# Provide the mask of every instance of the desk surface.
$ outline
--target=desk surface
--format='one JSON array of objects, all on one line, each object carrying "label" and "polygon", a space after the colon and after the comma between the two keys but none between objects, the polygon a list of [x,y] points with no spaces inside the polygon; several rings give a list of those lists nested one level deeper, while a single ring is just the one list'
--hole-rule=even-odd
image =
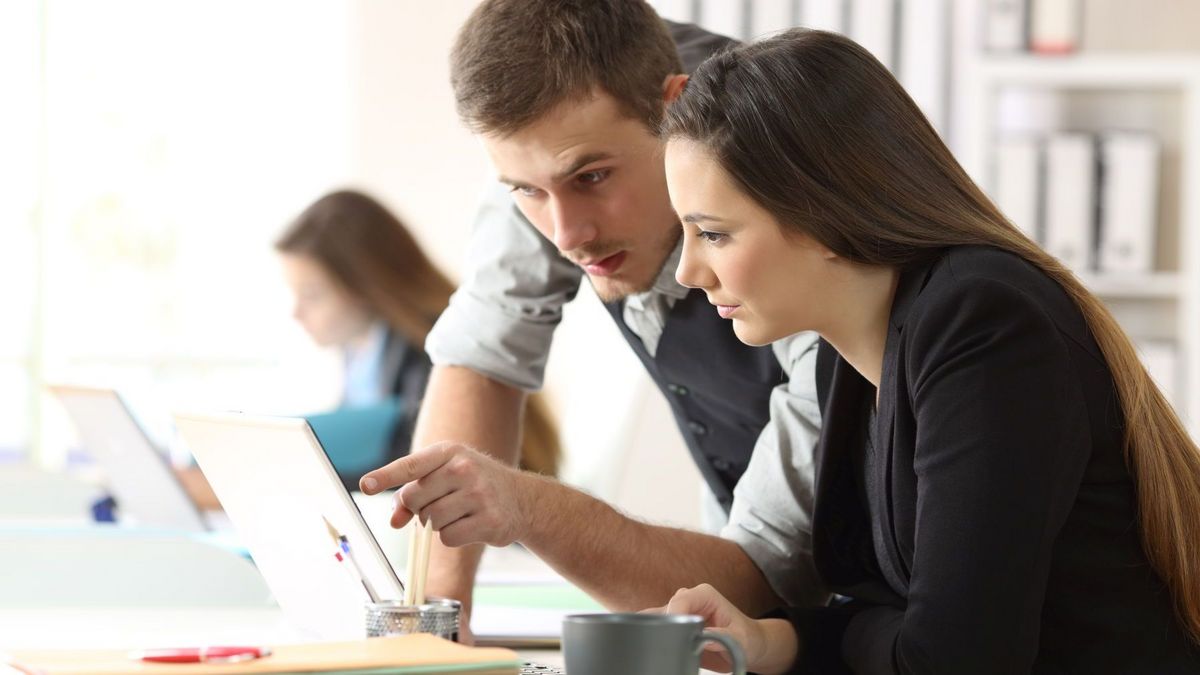
[{"label": "desk surface", "polygon": [[[179,607],[97,607],[64,609],[0,608],[0,652],[45,649],[128,649],[165,648],[219,644],[293,644],[312,640],[289,625],[278,606],[221,608]],[[504,550],[489,549],[481,574],[476,623],[503,625],[512,623],[534,627],[552,620],[561,621],[562,610],[597,611],[599,606],[585,607],[579,598],[584,597],[572,588],[555,588],[564,581],[542,562],[517,547]],[[526,661],[553,666],[563,666],[562,654],[557,650],[517,650]],[[514,594],[525,594],[530,587],[539,587],[539,601],[514,603]],[[479,611],[486,606],[489,611],[486,617]]]},{"label": "desk surface", "polygon": [[[280,644],[302,642],[306,639],[290,628],[277,608],[235,609],[183,608],[168,610],[154,609],[20,610],[0,610],[0,651],[14,651],[22,649],[125,649],[162,648],[207,644]],[[517,650],[523,660],[544,665],[563,666],[563,658],[560,650]],[[716,675],[706,669],[703,674]]]}]

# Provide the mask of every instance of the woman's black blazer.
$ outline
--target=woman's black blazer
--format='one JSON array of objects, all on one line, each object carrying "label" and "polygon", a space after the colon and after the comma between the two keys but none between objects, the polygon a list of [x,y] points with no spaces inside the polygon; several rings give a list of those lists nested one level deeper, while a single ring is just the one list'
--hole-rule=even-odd
[{"label": "woman's black blazer", "polygon": [[[858,476],[850,457],[862,450],[862,426],[876,390],[825,342],[818,355],[818,383],[825,426],[815,456],[817,480],[813,548],[818,570],[833,591],[848,598],[835,607],[792,612],[805,647],[797,670],[873,673],[1200,673],[1200,657],[1179,628],[1168,593],[1148,564],[1140,544],[1134,487],[1122,456],[1122,418],[1109,369],[1077,307],[1056,282],[1016,256],[986,247],[957,247],[902,273],[891,310],[874,432],[876,461]],[[860,490],[874,484],[876,511],[868,512]],[[871,518],[882,524],[882,551],[872,541]]]}]

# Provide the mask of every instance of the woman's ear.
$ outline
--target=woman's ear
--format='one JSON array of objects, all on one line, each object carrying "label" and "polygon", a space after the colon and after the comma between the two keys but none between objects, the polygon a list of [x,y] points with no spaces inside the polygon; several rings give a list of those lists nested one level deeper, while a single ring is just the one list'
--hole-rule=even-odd
[{"label": "woman's ear", "polygon": [[809,250],[825,260],[831,261],[840,260],[839,255],[809,234],[788,229],[786,225],[780,224],[786,238],[798,246]]}]

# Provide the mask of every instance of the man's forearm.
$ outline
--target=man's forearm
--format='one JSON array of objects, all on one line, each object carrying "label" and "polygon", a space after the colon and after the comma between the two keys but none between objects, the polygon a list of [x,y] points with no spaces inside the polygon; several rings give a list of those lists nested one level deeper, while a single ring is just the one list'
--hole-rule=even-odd
[{"label": "man's forearm", "polygon": [[[454,441],[477,448],[514,467],[519,459],[520,427],[525,397],[524,392],[497,382],[466,368],[439,366],[433,370],[414,432],[412,448],[416,450],[438,441]],[[436,538],[430,552],[429,587],[431,591],[461,600],[469,609],[474,580],[484,548],[480,545],[452,548],[444,546]]]},{"label": "man's forearm", "polygon": [[651,525],[625,516],[605,503],[582,492],[536,475],[524,474],[522,492],[526,500],[526,528],[520,542],[611,611],[632,611],[664,605],[678,589],[709,582],[744,612],[755,617],[781,604],[754,563],[736,543],[711,535],[680,529]]},{"label": "man's forearm", "polygon": [[473,447],[515,466],[519,456],[520,429],[525,393],[466,368],[453,366],[435,366],[432,372],[414,431],[412,448],[416,450],[439,441],[452,441]]}]

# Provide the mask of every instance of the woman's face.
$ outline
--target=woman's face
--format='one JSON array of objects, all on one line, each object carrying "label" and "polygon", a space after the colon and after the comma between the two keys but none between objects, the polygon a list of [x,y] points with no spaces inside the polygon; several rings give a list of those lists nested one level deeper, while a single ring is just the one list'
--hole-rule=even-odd
[{"label": "woman's face", "polygon": [[365,335],[370,328],[372,317],[366,306],[333,278],[322,264],[308,255],[283,253],[280,257],[284,278],[295,296],[293,315],[315,342],[322,347],[344,345]]},{"label": "woman's face", "polygon": [[675,278],[685,286],[703,289],[721,316],[732,320],[734,331],[740,340],[750,345],[763,345],[803,330],[819,330],[828,314],[836,309],[829,297],[835,278],[835,255],[810,238],[799,234],[786,235],[776,219],[744,193],[701,144],[676,138],[666,146],[666,170],[669,193],[684,230],[682,258]]}]

